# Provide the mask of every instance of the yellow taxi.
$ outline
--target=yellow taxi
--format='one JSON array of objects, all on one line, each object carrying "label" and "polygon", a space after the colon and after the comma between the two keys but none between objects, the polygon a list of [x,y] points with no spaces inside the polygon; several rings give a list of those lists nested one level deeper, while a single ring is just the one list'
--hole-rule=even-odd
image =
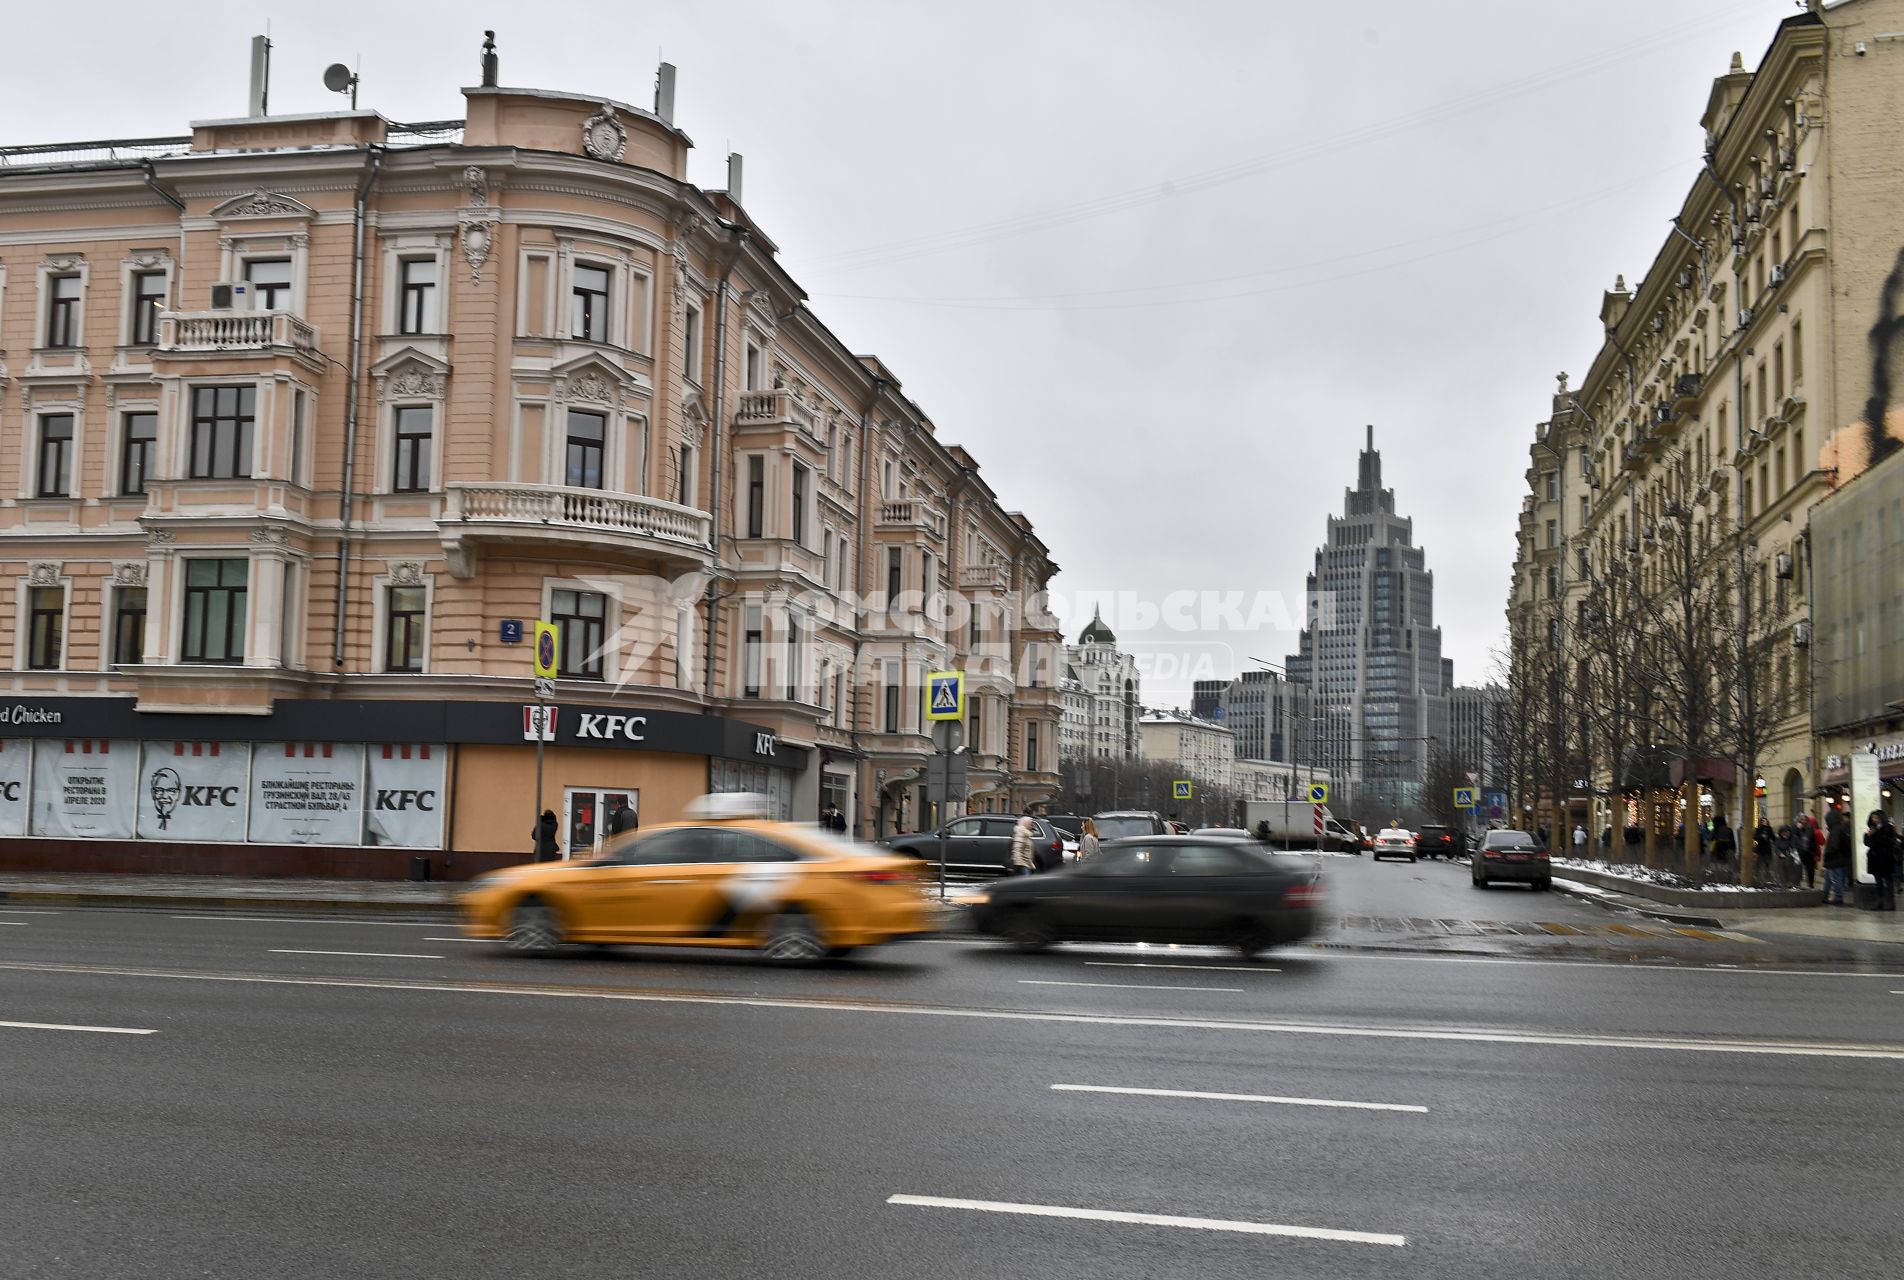
[{"label": "yellow taxi", "polygon": [[464,934],[474,938],[501,940],[511,951],[546,954],[567,943],[699,946],[753,950],[778,963],[804,963],[867,946],[934,932],[935,922],[914,860],[878,852],[821,829],[766,820],[766,798],[715,794],[695,803],[685,820],[617,837],[598,858],[530,864],[491,872],[474,880],[461,898]]}]

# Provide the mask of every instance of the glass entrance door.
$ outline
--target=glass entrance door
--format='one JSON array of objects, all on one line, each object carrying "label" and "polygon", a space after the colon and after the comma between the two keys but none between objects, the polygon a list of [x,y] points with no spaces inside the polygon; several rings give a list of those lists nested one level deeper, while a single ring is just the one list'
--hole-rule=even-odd
[{"label": "glass entrance door", "polygon": [[601,851],[605,840],[614,835],[635,828],[638,811],[639,790],[624,788],[572,788],[565,788],[564,803],[565,856],[571,858],[597,856]]}]

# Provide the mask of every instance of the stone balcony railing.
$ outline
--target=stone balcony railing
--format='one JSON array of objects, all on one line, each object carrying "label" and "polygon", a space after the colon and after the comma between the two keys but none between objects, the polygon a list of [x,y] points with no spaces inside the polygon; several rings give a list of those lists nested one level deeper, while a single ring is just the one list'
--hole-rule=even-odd
[{"label": "stone balcony railing", "polygon": [[783,424],[790,424],[810,434],[815,433],[816,419],[815,412],[797,399],[789,389],[779,388],[770,390],[753,390],[740,392],[735,424],[740,427]]},{"label": "stone balcony railing", "polygon": [[286,311],[213,311],[205,312],[162,312],[159,351],[166,353],[206,353],[284,350],[313,354],[317,352],[318,329]]},{"label": "stone balcony railing", "polygon": [[561,543],[619,547],[656,554],[663,559],[705,564],[710,555],[711,519],[707,512],[643,496],[576,487],[524,484],[453,484],[448,485],[445,512],[438,525],[455,577],[473,575],[472,542]]},{"label": "stone balcony railing", "polygon": [[926,531],[936,537],[944,537],[945,517],[925,502],[913,498],[882,501],[879,510],[878,526],[883,529],[914,529]]},{"label": "stone balcony railing", "polygon": [[965,590],[1006,590],[1009,585],[1009,569],[1005,564],[994,562],[985,562],[962,567],[959,574],[959,586]]}]

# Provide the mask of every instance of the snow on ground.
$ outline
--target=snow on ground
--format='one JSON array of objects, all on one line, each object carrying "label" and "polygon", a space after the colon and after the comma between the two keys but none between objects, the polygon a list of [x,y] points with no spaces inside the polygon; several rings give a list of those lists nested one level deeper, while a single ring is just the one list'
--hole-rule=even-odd
[{"label": "snow on ground", "polygon": [[1765,887],[1723,882],[1707,883],[1691,881],[1675,873],[1629,864],[1621,864],[1566,857],[1556,857],[1551,860],[1554,867],[1585,870],[1636,882],[1683,890],[1736,893],[1779,892],[1786,890],[1776,887]]}]

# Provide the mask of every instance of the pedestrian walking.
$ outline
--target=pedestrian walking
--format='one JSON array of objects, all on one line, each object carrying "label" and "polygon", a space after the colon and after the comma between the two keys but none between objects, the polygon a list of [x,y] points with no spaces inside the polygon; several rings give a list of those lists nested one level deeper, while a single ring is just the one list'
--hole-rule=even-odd
[{"label": "pedestrian walking", "polygon": [[1816,873],[1824,842],[1824,834],[1813,817],[1808,814],[1801,814],[1794,825],[1793,834],[1793,850],[1803,869],[1806,889],[1816,888]]},{"label": "pedestrian walking", "polygon": [[1830,905],[1846,905],[1845,894],[1853,861],[1853,854],[1848,818],[1835,804],[1827,813],[1827,833],[1822,860],[1825,873],[1825,902]]},{"label": "pedestrian walking", "polygon": [[848,825],[845,814],[838,806],[834,806],[832,810],[830,829],[837,834],[845,834]]},{"label": "pedestrian walking", "polygon": [[638,825],[636,812],[628,803],[625,797],[617,797],[610,815],[608,830],[609,834],[613,835],[635,830]]},{"label": "pedestrian walking", "polygon": [[[1100,841],[1094,818],[1086,818],[1082,822],[1076,859],[1077,863],[1081,864],[1095,859],[1099,853]],[[1264,834],[1268,834],[1266,821],[1262,826]]]},{"label": "pedestrian walking", "polygon": [[1754,829],[1753,838],[1756,861],[1754,874],[1759,883],[1769,883],[1777,851],[1777,836],[1767,819],[1761,816],[1758,826]]},{"label": "pedestrian walking", "polygon": [[1613,839],[1613,829],[1610,823],[1604,827],[1601,834],[1600,841],[1600,846],[1603,852],[1609,851],[1612,845]]},{"label": "pedestrian walking", "polygon": [[1899,853],[1899,833],[1885,812],[1879,809],[1872,812],[1868,820],[1868,828],[1863,838],[1867,851],[1867,864],[1875,880],[1874,902],[1871,909],[1879,911],[1895,911],[1895,889],[1897,880]]},{"label": "pedestrian walking", "polygon": [[1015,876],[1034,874],[1037,869],[1035,847],[1035,824],[1028,808],[1018,821],[1013,831],[1008,870],[1008,874]]},{"label": "pedestrian walking", "polygon": [[1731,858],[1737,851],[1737,838],[1722,812],[1713,819],[1710,851],[1713,863],[1721,865],[1729,865]]},{"label": "pedestrian walking", "polygon": [[1586,850],[1587,834],[1584,825],[1577,823],[1574,829],[1572,839],[1575,858],[1584,858]]},{"label": "pedestrian walking", "polygon": [[558,820],[553,810],[545,810],[532,830],[532,839],[534,843],[534,860],[538,862],[559,860],[562,854],[557,838]]}]

